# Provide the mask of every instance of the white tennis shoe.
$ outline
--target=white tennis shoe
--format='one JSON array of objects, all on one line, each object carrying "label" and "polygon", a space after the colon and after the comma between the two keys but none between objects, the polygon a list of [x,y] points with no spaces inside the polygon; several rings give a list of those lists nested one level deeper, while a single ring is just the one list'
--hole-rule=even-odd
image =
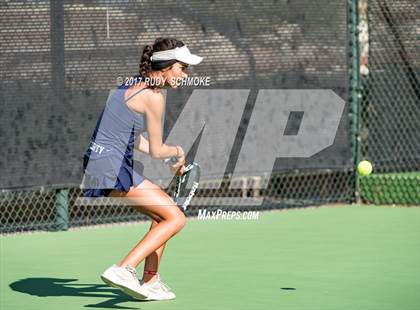
[{"label": "white tennis shoe", "polygon": [[132,297],[139,300],[146,300],[149,296],[149,291],[144,287],[140,283],[138,279],[136,270],[130,266],[120,267],[115,264],[110,267],[104,271],[100,278],[107,284],[113,287],[117,288],[121,290]]},{"label": "white tennis shoe", "polygon": [[169,300],[177,298],[174,292],[173,293],[170,287],[162,281],[161,280],[160,275],[157,275],[158,279],[154,281],[155,282],[149,284],[142,281],[141,283],[142,283],[141,287],[147,290],[147,294],[148,296],[147,300],[158,300],[156,301],[165,300]]}]

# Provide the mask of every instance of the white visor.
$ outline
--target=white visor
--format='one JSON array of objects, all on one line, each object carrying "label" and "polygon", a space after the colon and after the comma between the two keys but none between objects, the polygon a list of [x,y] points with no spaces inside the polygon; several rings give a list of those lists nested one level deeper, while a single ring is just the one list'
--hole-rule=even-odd
[{"label": "white visor", "polygon": [[174,49],[156,52],[153,53],[151,59],[153,61],[161,61],[172,60],[174,59],[187,64],[192,65],[196,65],[200,63],[202,60],[204,58],[197,55],[192,54],[189,50],[185,44],[184,46],[175,48]]}]

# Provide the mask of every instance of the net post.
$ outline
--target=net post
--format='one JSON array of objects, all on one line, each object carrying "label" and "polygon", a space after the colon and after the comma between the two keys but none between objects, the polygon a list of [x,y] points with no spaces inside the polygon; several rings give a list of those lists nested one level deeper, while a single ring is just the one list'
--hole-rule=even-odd
[{"label": "net post", "polygon": [[69,226],[69,214],[68,210],[69,200],[69,189],[60,189],[56,191],[55,198],[55,230],[59,231],[62,230],[68,230]]},{"label": "net post", "polygon": [[[348,0],[349,14],[349,28],[348,26],[349,36],[350,82],[350,94],[349,98],[351,102],[351,131],[352,153],[354,168],[360,160],[360,155],[361,149],[360,145],[361,141],[360,132],[360,127],[361,109],[360,104],[361,94],[360,71],[360,54],[358,34],[359,34],[358,28],[359,22],[359,0]],[[356,203],[361,203],[360,190],[360,180],[355,168],[353,170],[355,183],[355,199]]]}]

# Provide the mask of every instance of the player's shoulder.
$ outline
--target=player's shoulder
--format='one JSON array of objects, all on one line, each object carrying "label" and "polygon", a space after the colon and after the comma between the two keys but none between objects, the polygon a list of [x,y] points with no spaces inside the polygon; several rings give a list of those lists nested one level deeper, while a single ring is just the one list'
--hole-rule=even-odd
[{"label": "player's shoulder", "polygon": [[151,108],[158,106],[163,106],[164,98],[162,91],[159,89],[155,89],[144,87],[139,86],[139,87],[134,88],[125,96],[130,98],[129,105],[136,109],[139,113],[143,113]]},{"label": "player's shoulder", "polygon": [[144,90],[145,97],[153,101],[162,101],[164,98],[163,94],[162,89],[158,88],[148,88]]},{"label": "player's shoulder", "polygon": [[150,109],[154,109],[153,108],[158,106],[159,107],[163,106],[164,100],[164,96],[162,90],[157,88],[148,88],[148,89],[144,91],[144,102],[146,107]]}]

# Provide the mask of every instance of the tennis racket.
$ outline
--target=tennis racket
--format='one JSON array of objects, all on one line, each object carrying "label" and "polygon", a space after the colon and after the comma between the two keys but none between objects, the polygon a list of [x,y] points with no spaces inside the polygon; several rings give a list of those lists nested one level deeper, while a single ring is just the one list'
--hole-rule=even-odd
[{"label": "tennis racket", "polygon": [[[197,189],[199,185],[200,175],[200,167],[197,162],[193,162],[185,166],[185,170],[181,176],[175,176],[175,187],[171,194],[172,197],[178,206],[185,212],[195,194]],[[164,160],[165,164],[171,165],[175,164],[178,160],[174,157]]]}]

